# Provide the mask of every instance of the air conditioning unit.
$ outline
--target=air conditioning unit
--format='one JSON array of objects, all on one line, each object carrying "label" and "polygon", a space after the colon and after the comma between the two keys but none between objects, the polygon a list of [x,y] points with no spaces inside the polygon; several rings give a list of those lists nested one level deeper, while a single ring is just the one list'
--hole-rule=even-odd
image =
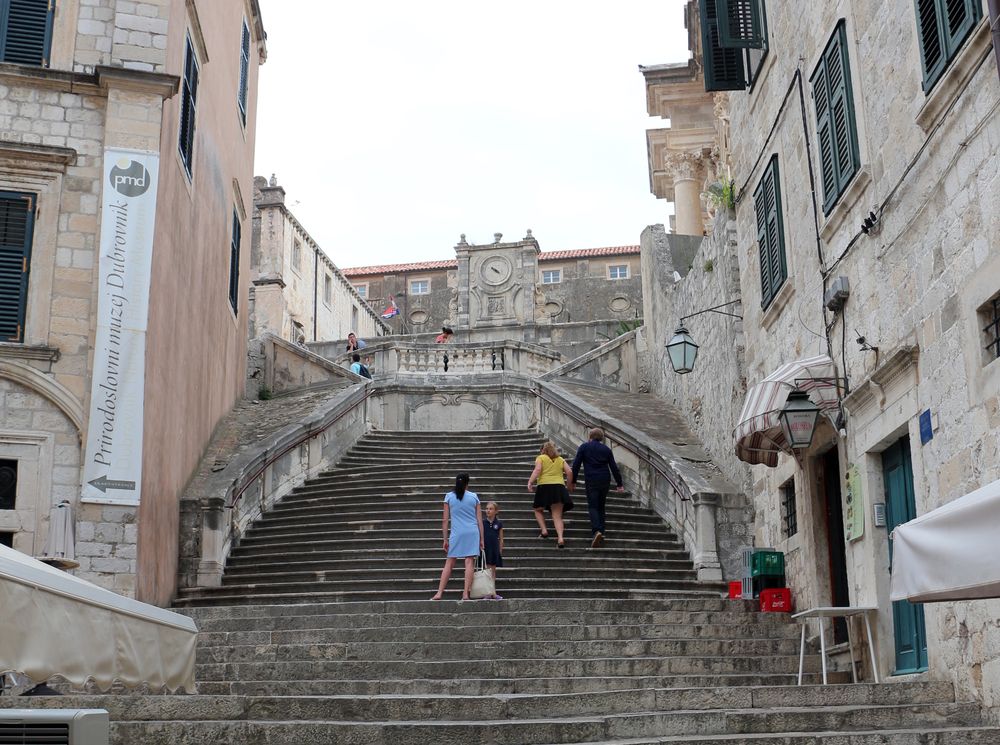
[{"label": "air conditioning unit", "polygon": [[44,743],[48,745],[109,745],[109,713],[101,709],[0,709],[0,744]]}]

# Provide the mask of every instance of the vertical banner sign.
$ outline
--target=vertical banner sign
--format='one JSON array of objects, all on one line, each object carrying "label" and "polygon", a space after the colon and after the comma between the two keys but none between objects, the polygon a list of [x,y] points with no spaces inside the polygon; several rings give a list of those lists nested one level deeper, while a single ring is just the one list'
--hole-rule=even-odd
[{"label": "vertical banner sign", "polygon": [[158,153],[107,148],[104,153],[104,173],[99,263],[98,316],[94,354],[92,386],[82,490],[83,500],[135,505],[139,503],[142,467],[145,349],[158,171]]}]

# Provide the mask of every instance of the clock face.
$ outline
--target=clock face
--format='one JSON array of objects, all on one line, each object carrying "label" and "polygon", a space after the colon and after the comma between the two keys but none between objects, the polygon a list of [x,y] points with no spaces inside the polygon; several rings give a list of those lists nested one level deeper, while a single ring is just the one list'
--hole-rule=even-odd
[{"label": "clock face", "polygon": [[480,266],[480,277],[484,283],[492,285],[498,285],[502,284],[508,280],[512,273],[512,267],[509,260],[501,256],[493,256],[484,260]]}]

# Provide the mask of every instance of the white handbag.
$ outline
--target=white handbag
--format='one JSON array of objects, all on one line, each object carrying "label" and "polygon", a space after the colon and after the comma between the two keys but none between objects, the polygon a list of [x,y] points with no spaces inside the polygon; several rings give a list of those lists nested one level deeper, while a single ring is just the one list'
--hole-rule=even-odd
[{"label": "white handbag", "polygon": [[482,569],[475,571],[470,591],[470,597],[473,599],[479,599],[495,596],[495,583],[489,568],[486,566],[485,553],[483,550],[480,557]]}]

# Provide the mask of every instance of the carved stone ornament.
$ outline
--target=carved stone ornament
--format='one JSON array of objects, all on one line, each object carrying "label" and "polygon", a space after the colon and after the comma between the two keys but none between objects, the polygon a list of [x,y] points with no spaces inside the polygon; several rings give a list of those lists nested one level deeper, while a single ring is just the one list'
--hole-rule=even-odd
[{"label": "carved stone ornament", "polygon": [[705,158],[700,152],[696,153],[671,151],[666,151],[664,157],[664,170],[672,177],[674,181],[695,180],[701,181],[704,177],[705,165]]},{"label": "carved stone ornament", "polygon": [[501,296],[489,296],[487,304],[487,315],[501,315],[505,314],[505,298]]}]

